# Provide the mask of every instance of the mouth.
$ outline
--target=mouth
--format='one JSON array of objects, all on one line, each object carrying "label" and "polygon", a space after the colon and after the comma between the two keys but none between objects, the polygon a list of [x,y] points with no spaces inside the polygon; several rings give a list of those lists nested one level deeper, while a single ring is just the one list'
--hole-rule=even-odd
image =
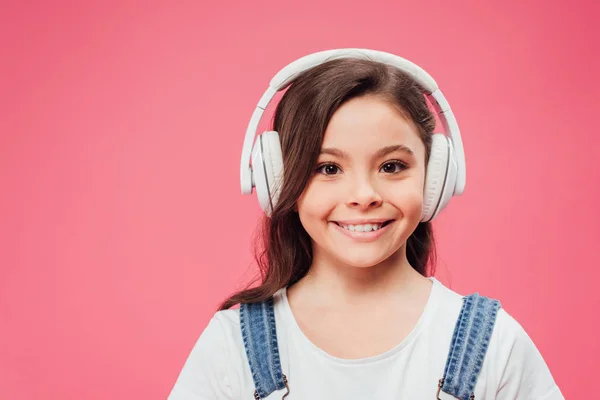
[{"label": "mouth", "polygon": [[383,220],[369,221],[361,223],[353,223],[342,221],[331,221],[339,227],[349,232],[366,233],[378,231],[391,224],[395,220],[392,219],[388,220]]}]

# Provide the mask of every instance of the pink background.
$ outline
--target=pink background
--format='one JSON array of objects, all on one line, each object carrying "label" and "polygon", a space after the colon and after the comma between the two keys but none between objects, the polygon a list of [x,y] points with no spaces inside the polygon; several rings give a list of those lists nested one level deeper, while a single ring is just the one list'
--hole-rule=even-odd
[{"label": "pink background", "polygon": [[365,47],[394,52],[421,65],[435,77],[451,103],[461,125],[467,158],[468,177],[465,195],[455,200],[436,222],[440,258],[437,277],[461,293],[476,291],[502,299],[503,306],[524,326],[544,356],[567,399],[595,396],[600,349],[597,338],[599,308],[597,246],[600,232],[597,105],[600,37],[598,2],[588,1],[416,2],[361,2],[310,0],[301,3],[270,0],[239,2],[16,2],[0,11],[0,114],[0,399],[165,399],[188,354],[221,299],[252,277],[251,239],[259,213],[257,199],[239,194],[239,161],[243,136],[250,114],[271,77],[288,62],[307,53],[336,47]]}]

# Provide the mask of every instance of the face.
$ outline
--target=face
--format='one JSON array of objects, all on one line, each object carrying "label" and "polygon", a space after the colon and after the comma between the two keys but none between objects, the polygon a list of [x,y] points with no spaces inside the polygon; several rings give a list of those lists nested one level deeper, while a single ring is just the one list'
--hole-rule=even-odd
[{"label": "face", "polygon": [[399,253],[421,219],[425,170],[425,147],[416,130],[395,108],[377,97],[365,96],[349,100],[335,112],[326,130],[320,155],[313,175],[298,201],[297,208],[301,222],[312,239],[314,260],[323,257],[332,262],[354,267],[370,267],[384,262]]}]

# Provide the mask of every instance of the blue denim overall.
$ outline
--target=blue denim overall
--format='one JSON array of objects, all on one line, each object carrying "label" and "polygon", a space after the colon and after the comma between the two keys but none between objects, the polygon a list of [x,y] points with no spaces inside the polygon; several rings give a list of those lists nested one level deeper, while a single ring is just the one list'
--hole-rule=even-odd
[{"label": "blue denim overall", "polygon": [[[461,400],[475,400],[473,391],[483,364],[498,312],[501,306],[499,301],[475,293],[464,297],[462,307],[453,334],[443,376],[438,383],[437,399],[441,390]],[[255,386],[254,396],[256,400],[263,399],[275,391],[287,388],[287,393],[283,395],[284,399],[290,391],[287,378],[282,371],[277,340],[273,297],[263,303],[242,304],[240,308],[241,329],[246,353]]]}]

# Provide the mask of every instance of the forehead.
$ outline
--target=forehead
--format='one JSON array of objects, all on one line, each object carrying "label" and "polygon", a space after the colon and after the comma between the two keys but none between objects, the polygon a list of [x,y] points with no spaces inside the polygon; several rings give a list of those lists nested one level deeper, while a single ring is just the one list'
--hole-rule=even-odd
[{"label": "forehead", "polygon": [[350,99],[335,111],[326,129],[322,147],[327,148],[334,148],[342,150],[350,155],[359,155],[373,152],[385,146],[403,144],[410,147],[418,157],[424,153],[424,146],[416,129],[400,112],[397,108],[380,98],[369,96],[364,96]]}]

